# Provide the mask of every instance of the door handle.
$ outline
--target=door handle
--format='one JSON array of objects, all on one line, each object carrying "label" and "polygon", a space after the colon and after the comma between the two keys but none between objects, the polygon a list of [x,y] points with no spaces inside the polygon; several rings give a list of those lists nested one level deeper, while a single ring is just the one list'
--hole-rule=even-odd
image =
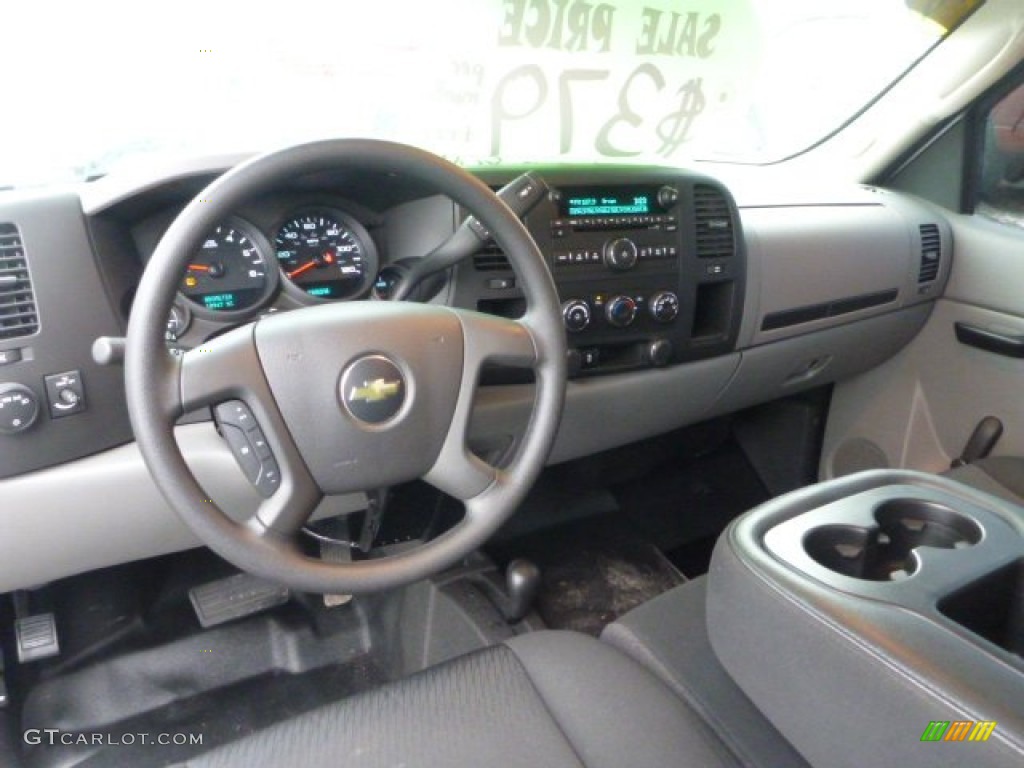
[{"label": "door handle", "polygon": [[957,340],[961,343],[1000,355],[1019,359],[1024,357],[1024,335],[1015,335],[1001,333],[960,322],[955,322],[955,332]]}]

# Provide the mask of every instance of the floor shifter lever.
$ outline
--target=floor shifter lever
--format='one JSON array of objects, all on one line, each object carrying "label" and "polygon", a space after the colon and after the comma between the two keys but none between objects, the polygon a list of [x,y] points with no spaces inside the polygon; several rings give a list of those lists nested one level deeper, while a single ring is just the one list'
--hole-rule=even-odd
[{"label": "floor shifter lever", "polygon": [[488,595],[508,623],[516,623],[522,620],[531,610],[541,584],[541,574],[539,569],[533,562],[523,559],[516,559],[509,563],[505,572],[505,582],[503,590],[492,581],[485,579],[480,582],[488,593]]}]

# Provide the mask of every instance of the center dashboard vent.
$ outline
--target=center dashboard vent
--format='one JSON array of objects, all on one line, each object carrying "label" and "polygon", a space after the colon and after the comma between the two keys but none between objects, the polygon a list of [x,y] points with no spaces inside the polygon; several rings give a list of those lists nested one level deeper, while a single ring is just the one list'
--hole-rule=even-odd
[{"label": "center dashboard vent", "polygon": [[921,246],[921,258],[918,279],[919,284],[930,282],[936,279],[939,273],[941,257],[941,239],[938,226],[934,224],[924,224],[919,226]]},{"label": "center dashboard vent", "polygon": [[735,243],[733,222],[729,204],[723,193],[715,187],[705,184],[699,184],[694,187],[694,198],[696,229],[696,251],[698,258],[729,258],[735,254]]},{"label": "center dashboard vent", "polygon": [[26,255],[19,231],[14,224],[0,222],[0,340],[28,336],[37,332],[39,327],[37,310]]}]

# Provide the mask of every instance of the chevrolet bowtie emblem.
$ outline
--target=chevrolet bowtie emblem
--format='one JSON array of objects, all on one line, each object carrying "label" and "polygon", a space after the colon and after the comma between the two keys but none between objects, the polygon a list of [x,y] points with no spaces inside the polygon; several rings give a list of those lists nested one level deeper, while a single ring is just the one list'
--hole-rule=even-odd
[{"label": "chevrolet bowtie emblem", "polygon": [[353,386],[348,397],[348,401],[362,401],[368,403],[380,402],[398,396],[401,385],[401,380],[387,380],[383,378],[378,378],[371,381],[364,381],[362,388]]}]

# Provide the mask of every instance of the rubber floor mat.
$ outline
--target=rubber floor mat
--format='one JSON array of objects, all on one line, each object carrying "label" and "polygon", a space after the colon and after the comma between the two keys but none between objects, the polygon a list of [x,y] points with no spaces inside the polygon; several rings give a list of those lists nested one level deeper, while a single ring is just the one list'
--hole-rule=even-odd
[{"label": "rubber floor mat", "polygon": [[614,517],[598,517],[574,522],[502,544],[494,553],[499,560],[508,561],[517,557],[525,557],[536,563],[542,571],[542,586],[535,608],[547,626],[556,629],[569,629],[597,636],[606,625],[636,606],[685,581],[685,577],[669,562],[653,544],[636,534],[630,527]]}]

